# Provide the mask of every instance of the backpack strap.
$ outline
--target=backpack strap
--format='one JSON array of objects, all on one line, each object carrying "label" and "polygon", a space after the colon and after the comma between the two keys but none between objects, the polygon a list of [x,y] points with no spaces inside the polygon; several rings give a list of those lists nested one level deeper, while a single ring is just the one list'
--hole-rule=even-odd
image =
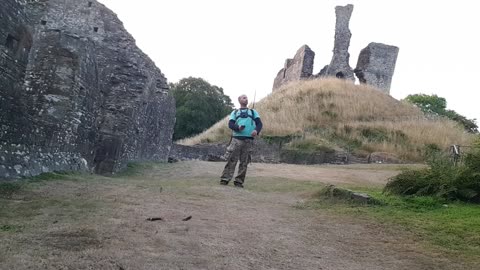
[{"label": "backpack strap", "polygon": [[235,119],[235,123],[237,121],[239,116],[237,116],[238,109],[235,109],[234,111]]},{"label": "backpack strap", "polygon": [[[247,114],[249,118],[250,117],[252,120],[256,120],[255,119],[254,115],[255,117],[254,110],[252,109],[247,109],[250,111],[250,115],[247,110]],[[241,115],[237,115],[237,112],[240,110],[236,109],[234,110],[235,114],[235,122],[237,121],[240,116]]]},{"label": "backpack strap", "polygon": [[252,120],[256,120],[255,119],[254,115],[255,117],[254,110],[252,109],[250,109],[251,113],[251,117],[250,115],[248,116],[252,118]]}]

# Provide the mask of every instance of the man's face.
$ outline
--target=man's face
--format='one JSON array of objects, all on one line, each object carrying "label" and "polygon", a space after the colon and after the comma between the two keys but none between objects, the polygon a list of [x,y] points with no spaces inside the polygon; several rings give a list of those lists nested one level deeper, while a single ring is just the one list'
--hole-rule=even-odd
[{"label": "man's face", "polygon": [[245,95],[241,95],[243,96],[240,96],[238,100],[240,101],[238,102],[242,105],[246,105],[244,106],[248,105],[248,97]]}]

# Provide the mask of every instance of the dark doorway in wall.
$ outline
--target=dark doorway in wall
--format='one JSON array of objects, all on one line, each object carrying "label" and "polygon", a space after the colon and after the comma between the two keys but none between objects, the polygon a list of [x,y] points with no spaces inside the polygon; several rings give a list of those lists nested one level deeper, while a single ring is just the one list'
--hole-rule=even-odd
[{"label": "dark doorway in wall", "polygon": [[15,56],[17,60],[26,60],[30,51],[32,44],[32,36],[30,32],[25,27],[21,27],[15,30],[15,35],[11,34],[7,34],[5,42],[5,46],[11,54]]},{"label": "dark doorway in wall", "polygon": [[346,77],[344,76],[343,72],[339,72],[337,73],[336,74],[336,78],[343,79]]},{"label": "dark doorway in wall", "polygon": [[5,45],[6,45],[7,48],[13,51],[16,51],[18,47],[19,43],[19,40],[10,34],[8,34]]},{"label": "dark doorway in wall", "polygon": [[43,20],[41,20],[41,25],[46,25],[47,23],[47,21]]},{"label": "dark doorway in wall", "polygon": [[94,32],[98,32],[99,28],[97,27],[95,27],[93,28]]},{"label": "dark doorway in wall", "polygon": [[88,7],[92,7],[93,2],[92,4],[92,2],[88,2]]}]

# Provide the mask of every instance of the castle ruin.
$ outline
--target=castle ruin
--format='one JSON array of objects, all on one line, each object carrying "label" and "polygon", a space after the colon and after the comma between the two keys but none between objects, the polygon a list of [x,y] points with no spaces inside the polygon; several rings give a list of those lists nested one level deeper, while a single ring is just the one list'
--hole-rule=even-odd
[{"label": "castle ruin", "polygon": [[350,55],[348,51],[350,44],[350,40],[352,35],[349,28],[349,23],[353,9],[353,5],[347,5],[343,7],[338,5],[335,9],[336,17],[335,37],[334,42],[333,56],[330,64],[326,66],[317,74],[313,75],[313,69],[315,53],[306,45],[303,45],[297,52],[293,59],[287,59],[283,68],[278,73],[274,80],[273,91],[279,89],[279,87],[288,82],[306,79],[329,77],[334,77],[347,80],[355,81],[355,76],[359,79],[360,83],[370,85],[380,90],[385,93],[390,94],[390,88],[399,49],[398,47],[377,43],[371,43],[360,52],[356,68],[352,70],[349,64]]},{"label": "castle ruin", "polygon": [[122,23],[113,12],[95,0],[1,0],[0,8],[0,178],[13,178],[36,175],[45,172],[86,170],[104,174],[111,174],[123,168],[129,161],[154,160],[166,161],[171,147],[175,113],[174,98],[167,94],[169,90],[166,78],[150,59],[137,47],[133,38],[124,28]]}]

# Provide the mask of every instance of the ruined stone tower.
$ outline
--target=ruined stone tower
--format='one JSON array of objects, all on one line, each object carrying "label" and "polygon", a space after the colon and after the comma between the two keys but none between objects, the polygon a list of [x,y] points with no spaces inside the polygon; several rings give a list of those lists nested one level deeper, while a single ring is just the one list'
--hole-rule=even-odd
[{"label": "ruined stone tower", "polygon": [[354,73],[352,69],[349,64],[350,55],[348,51],[350,44],[350,40],[352,35],[349,28],[349,23],[353,9],[353,5],[348,5],[344,7],[338,6],[335,9],[336,16],[335,39],[334,43],[333,56],[331,61],[329,65],[323,68],[319,75],[320,76],[331,76],[339,78],[355,81]]},{"label": "ruined stone tower", "polygon": [[335,36],[333,54],[330,64],[325,66],[317,75],[312,75],[313,65],[315,54],[307,45],[301,47],[293,59],[287,59],[284,67],[278,73],[274,81],[273,90],[274,91],[284,84],[288,82],[305,79],[328,77],[333,77],[355,81],[355,74],[361,83],[371,85],[388,94],[390,93],[390,88],[399,49],[398,47],[377,43],[371,43],[361,51],[355,70],[352,70],[349,64],[350,56],[349,52],[350,40],[352,35],[349,29],[349,24],[353,9],[353,5],[335,7],[336,19]]},{"label": "ruined stone tower", "polygon": [[90,0],[1,0],[0,6],[0,178],[27,176],[57,170],[93,170],[98,173],[112,173],[124,167],[128,161],[149,160],[166,160],[170,149],[175,115],[174,99],[168,95],[168,86],[166,78],[154,64],[135,44],[135,40],[128,34],[115,14],[97,1]]}]

